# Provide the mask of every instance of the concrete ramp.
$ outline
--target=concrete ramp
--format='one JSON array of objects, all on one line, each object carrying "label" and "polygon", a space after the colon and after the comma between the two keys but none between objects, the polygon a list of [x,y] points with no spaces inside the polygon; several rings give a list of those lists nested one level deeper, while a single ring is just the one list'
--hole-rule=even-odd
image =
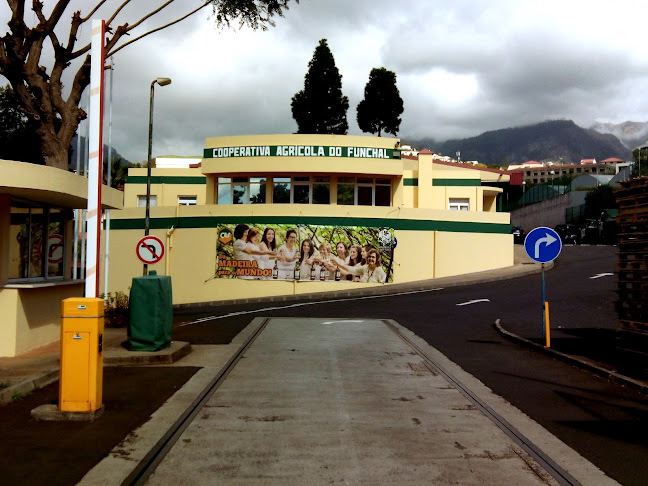
[{"label": "concrete ramp", "polygon": [[385,323],[379,320],[272,318],[148,480],[151,485],[266,485],[393,484],[482,485],[509,484],[522,485],[557,484],[537,463]]}]

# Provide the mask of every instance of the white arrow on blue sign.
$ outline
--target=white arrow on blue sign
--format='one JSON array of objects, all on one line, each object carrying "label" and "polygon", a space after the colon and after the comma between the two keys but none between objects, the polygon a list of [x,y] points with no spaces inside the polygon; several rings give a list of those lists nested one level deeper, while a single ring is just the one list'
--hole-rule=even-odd
[{"label": "white arrow on blue sign", "polygon": [[525,250],[528,256],[535,261],[542,263],[553,261],[560,253],[562,249],[562,243],[559,235],[553,229],[545,227],[539,227],[530,231],[526,237],[524,244]]}]

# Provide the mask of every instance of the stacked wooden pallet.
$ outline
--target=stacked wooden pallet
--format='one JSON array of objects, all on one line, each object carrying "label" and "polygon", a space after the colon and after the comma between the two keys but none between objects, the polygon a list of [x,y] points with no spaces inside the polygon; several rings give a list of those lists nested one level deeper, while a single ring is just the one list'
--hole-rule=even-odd
[{"label": "stacked wooden pallet", "polygon": [[620,324],[619,335],[619,346],[625,350],[648,355],[648,178],[642,177],[622,182],[622,189],[616,193],[619,206],[617,221],[619,244],[618,285],[619,300],[616,305]]}]

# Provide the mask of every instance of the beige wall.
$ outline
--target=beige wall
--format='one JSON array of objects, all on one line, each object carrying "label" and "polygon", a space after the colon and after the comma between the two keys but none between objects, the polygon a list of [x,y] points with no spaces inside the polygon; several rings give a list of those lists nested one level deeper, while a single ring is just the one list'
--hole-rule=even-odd
[{"label": "beige wall", "polygon": [[[151,218],[168,218],[168,222],[178,221],[178,229],[152,229],[151,233],[164,241],[167,249],[162,261],[148,267],[162,275],[172,275],[174,304],[180,304],[336,290],[375,285],[346,282],[276,282],[214,278],[217,263],[216,242],[218,228],[182,228],[182,218],[207,216],[217,219],[256,217],[276,217],[300,215],[304,217],[339,217],[352,218],[348,224],[353,225],[353,219],[358,220],[357,225],[362,226],[362,221],[371,218],[384,219],[386,228],[400,219],[420,221],[421,225],[433,220],[448,223],[474,223],[509,224],[509,213],[484,213],[385,207],[298,205],[213,205],[211,206],[159,207],[151,209]],[[399,242],[394,255],[394,283],[400,283],[513,265],[513,246],[510,234],[455,233],[426,230],[398,230],[394,233]],[[111,230],[109,291],[129,292],[133,277],[142,276],[142,263],[136,258],[135,249],[136,243],[143,235],[143,230]],[[144,219],[144,208],[130,208],[116,213],[113,221],[120,219]],[[454,245],[438,247],[440,240],[443,246],[450,240]],[[464,259],[463,247],[470,254]],[[457,258],[458,247],[462,258]]]},{"label": "beige wall", "polygon": [[16,353],[16,343],[17,327],[16,323],[18,298],[17,291],[12,289],[6,289],[2,288],[0,291],[0,307],[2,310],[0,321],[0,357],[14,356]]},{"label": "beige wall", "polygon": [[66,285],[51,285],[41,284],[32,286],[25,284],[10,286],[0,289],[0,305],[3,310],[3,324],[0,328],[0,356],[12,356],[60,339],[61,301],[66,298],[83,296],[84,282],[77,283]]},{"label": "beige wall", "polygon": [[[197,204],[202,205],[207,204],[207,184],[169,184],[151,183],[151,194],[158,197],[157,206],[178,206],[178,196],[189,196],[193,195],[197,196]],[[124,190],[124,207],[137,207],[137,200],[139,195],[146,195],[146,183],[126,183]],[[156,168],[152,170],[152,175],[156,177],[203,177],[200,168],[186,169],[158,169]],[[147,177],[147,168],[130,168],[128,171],[128,176]]]},{"label": "beige wall", "polygon": [[468,236],[462,233],[438,232],[436,236],[435,255],[436,267],[434,276],[435,278],[489,270],[514,265],[513,244],[512,234],[472,234]]}]

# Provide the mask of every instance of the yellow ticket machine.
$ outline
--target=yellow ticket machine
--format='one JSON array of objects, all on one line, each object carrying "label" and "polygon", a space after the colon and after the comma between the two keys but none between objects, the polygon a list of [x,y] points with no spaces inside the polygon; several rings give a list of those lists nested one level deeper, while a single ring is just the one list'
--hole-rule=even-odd
[{"label": "yellow ticket machine", "polygon": [[78,412],[91,412],[102,408],[103,366],[104,303],[102,298],[69,298],[62,301],[62,317],[60,346],[59,411]]}]

